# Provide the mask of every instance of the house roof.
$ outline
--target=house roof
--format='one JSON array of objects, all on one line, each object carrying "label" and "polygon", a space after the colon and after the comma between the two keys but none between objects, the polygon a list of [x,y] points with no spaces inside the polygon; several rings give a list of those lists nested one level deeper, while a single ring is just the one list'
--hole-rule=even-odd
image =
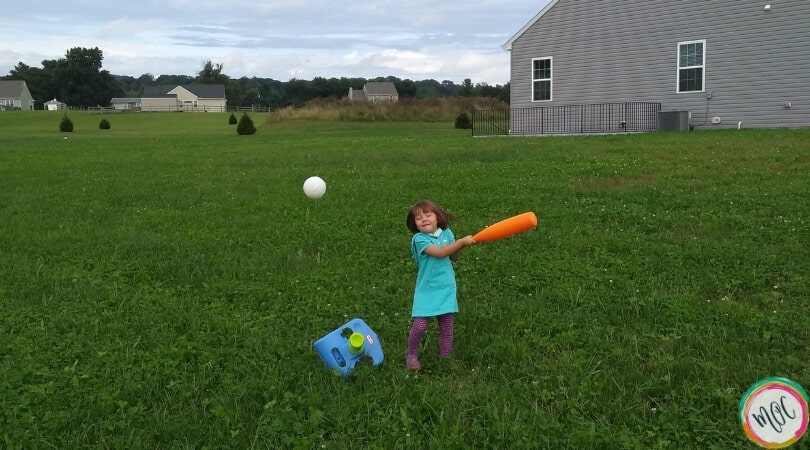
[{"label": "house roof", "polygon": [[47,105],[49,104],[64,105],[65,105],[65,103],[54,98],[55,99],[53,99],[43,103]]},{"label": "house roof", "polygon": [[398,96],[398,93],[395,86],[393,82],[367,82],[364,86],[363,90],[367,96],[379,95]]},{"label": "house roof", "polygon": [[351,99],[354,100],[367,100],[366,95],[364,91],[362,90],[356,89],[352,89],[351,92]]},{"label": "house roof", "polygon": [[168,85],[148,86],[144,87],[144,92],[143,97],[152,98],[171,97],[175,95],[168,93],[179,86],[180,86],[200,98],[225,98],[225,85],[203,84],[188,84],[186,85]]},{"label": "house roof", "polygon": [[159,98],[176,97],[176,95],[166,93],[170,90],[176,87],[176,85],[160,85],[156,86],[144,86],[142,98]]},{"label": "house roof", "polygon": [[16,98],[21,97],[21,95],[25,86],[25,81],[19,80],[0,80],[0,98]]},{"label": "house roof", "polygon": [[501,46],[504,50],[511,51],[513,43],[520,37],[540,19],[544,15],[560,0],[550,0],[542,10],[537,14],[527,23],[514,35],[505,43]]}]

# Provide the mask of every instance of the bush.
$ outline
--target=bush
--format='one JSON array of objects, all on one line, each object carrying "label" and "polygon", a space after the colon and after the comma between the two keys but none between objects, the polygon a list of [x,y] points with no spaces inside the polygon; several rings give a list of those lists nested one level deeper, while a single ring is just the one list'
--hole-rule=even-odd
[{"label": "bush", "polygon": [[252,120],[247,113],[243,113],[238,123],[237,128],[237,133],[240,135],[252,135],[256,133],[256,128]]},{"label": "bush", "polygon": [[106,119],[102,119],[99,124],[99,128],[103,130],[107,130],[111,128],[110,122]]},{"label": "bush", "polygon": [[237,124],[237,119],[233,113],[232,113],[229,118],[229,125],[232,125]]},{"label": "bush", "polygon": [[455,128],[460,129],[472,129],[472,122],[469,116],[466,112],[461,112],[457,117],[455,121]]},{"label": "bush", "polygon": [[65,114],[61,121],[59,126],[59,130],[62,132],[73,132],[73,127],[74,129],[73,122],[68,117],[66,113]]}]

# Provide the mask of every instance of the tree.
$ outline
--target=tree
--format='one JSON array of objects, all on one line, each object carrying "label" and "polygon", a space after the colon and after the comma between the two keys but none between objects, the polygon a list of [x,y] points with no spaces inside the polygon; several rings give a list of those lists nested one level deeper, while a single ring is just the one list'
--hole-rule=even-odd
[{"label": "tree", "polygon": [[293,106],[302,106],[311,99],[314,98],[311,93],[310,86],[310,82],[293,78],[284,85],[284,94]]},{"label": "tree", "polygon": [[160,75],[154,81],[153,85],[180,85],[189,84],[194,82],[195,78],[187,75]]},{"label": "tree", "polygon": [[441,91],[446,96],[455,96],[459,88],[450,80],[443,80],[441,83],[442,88]]},{"label": "tree", "polygon": [[68,50],[64,58],[56,60],[42,60],[42,69],[29,67],[20,61],[10,73],[11,78],[25,80],[34,98],[41,102],[54,98],[61,100],[70,105],[83,107],[109,104],[112,97],[120,96],[123,90],[120,84],[107,71],[101,70],[103,58],[103,52],[97,48],[90,49],[77,47]]},{"label": "tree", "polygon": [[143,74],[137,78],[138,83],[142,86],[149,86],[154,85],[156,79],[154,75],[150,73],[145,73]]},{"label": "tree", "polygon": [[394,81],[395,86],[398,92],[399,98],[416,98],[417,89],[416,85],[413,81],[409,79],[398,81]]},{"label": "tree", "polygon": [[34,98],[43,101],[56,98],[72,106],[84,107],[102,105],[108,105],[113,97],[120,96],[123,90],[118,81],[106,71],[101,70],[103,57],[102,51],[97,48],[89,49],[76,47],[67,51],[65,57],[57,60],[42,60],[42,69],[29,67],[21,62],[10,72],[12,77],[25,80]]},{"label": "tree", "polygon": [[461,88],[458,92],[457,95],[461,97],[469,97],[473,96],[473,87],[471,79],[467,78],[468,79],[464,79],[463,84]]},{"label": "tree", "polygon": [[101,70],[103,58],[103,52],[98,47],[90,49],[77,47],[68,50],[64,60],[58,60],[56,67],[58,78],[63,87],[63,101],[70,105],[84,107],[103,105],[109,105],[112,98],[123,94],[123,90],[113,77],[105,70]]},{"label": "tree", "polygon": [[67,116],[66,112],[61,120],[59,127],[60,131],[65,132],[73,132],[74,126],[72,120]]},{"label": "tree", "polygon": [[204,61],[202,70],[198,73],[195,82],[203,84],[225,84],[229,79],[228,75],[222,74],[223,65],[219,63],[215,65],[209,60],[205,62]]},{"label": "tree", "polygon": [[237,127],[237,131],[238,135],[251,135],[255,134],[257,130],[252,120],[247,113],[243,113],[238,123]]},{"label": "tree", "polygon": [[315,77],[310,83],[309,95],[315,98],[320,98],[339,97],[340,93],[336,92],[337,83],[333,82],[337,80],[333,78],[329,80],[322,77]]},{"label": "tree", "polygon": [[48,83],[47,74],[40,68],[28,66],[21,61],[9,72],[9,76],[3,78],[14,80],[24,80],[26,83],[35,101],[41,103],[49,100],[54,97],[47,97],[48,91]]}]

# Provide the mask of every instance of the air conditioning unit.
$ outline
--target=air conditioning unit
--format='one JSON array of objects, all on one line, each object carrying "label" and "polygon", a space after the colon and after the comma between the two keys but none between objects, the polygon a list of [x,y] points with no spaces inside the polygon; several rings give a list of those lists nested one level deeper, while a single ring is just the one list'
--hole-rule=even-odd
[{"label": "air conditioning unit", "polygon": [[662,111],[658,113],[658,127],[659,131],[689,131],[689,111]]}]

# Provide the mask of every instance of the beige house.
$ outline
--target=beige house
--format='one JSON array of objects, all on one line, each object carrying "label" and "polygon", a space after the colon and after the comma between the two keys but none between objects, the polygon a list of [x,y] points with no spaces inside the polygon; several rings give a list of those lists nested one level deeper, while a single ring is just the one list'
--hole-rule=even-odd
[{"label": "beige house", "polygon": [[386,101],[397,102],[398,100],[398,92],[393,82],[368,82],[363,86],[362,90],[355,90],[349,87],[348,100],[376,102]]},{"label": "beige house", "polygon": [[34,110],[34,100],[24,80],[0,80],[0,110]]},{"label": "beige house", "polygon": [[[185,111],[208,112],[225,112],[227,108],[227,101],[225,97],[225,85],[193,84],[187,85],[171,85],[149,86],[144,88],[144,92],[139,102],[141,111]],[[123,104],[112,104],[115,109],[133,109],[131,108],[124,108]],[[129,105],[136,104],[130,99],[115,99],[124,101]]]}]

